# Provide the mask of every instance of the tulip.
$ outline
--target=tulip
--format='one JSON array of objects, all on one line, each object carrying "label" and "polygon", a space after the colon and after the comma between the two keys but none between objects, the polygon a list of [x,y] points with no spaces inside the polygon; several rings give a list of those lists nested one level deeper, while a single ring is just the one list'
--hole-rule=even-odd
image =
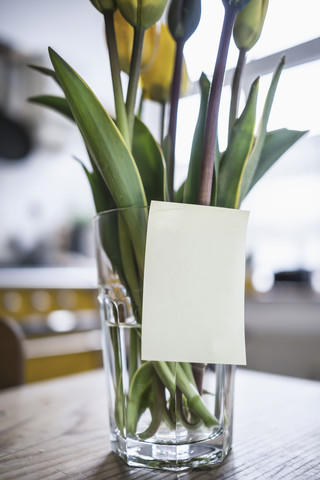
[{"label": "tulip", "polygon": [[[134,29],[125,19],[118,9],[114,15],[114,21],[117,45],[121,70],[129,74],[130,68],[132,49],[133,45]],[[154,25],[147,30],[146,29],[143,46],[141,65],[141,72],[145,71],[152,62],[155,57],[158,45],[158,30],[157,25]]]},{"label": "tulip", "polygon": [[236,15],[241,10],[247,6],[249,0],[222,0],[225,8],[225,13],[213,77],[209,98],[203,144],[201,168],[198,203],[204,205],[209,205],[211,201],[211,195],[213,179],[215,167],[218,118],[220,101],[227,58],[230,40]]},{"label": "tulip", "polygon": [[173,37],[177,41],[185,41],[193,34],[197,27],[199,23],[201,14],[201,0],[172,0],[169,10],[168,15],[168,23],[170,31]]},{"label": "tulip", "polygon": [[256,43],[260,37],[265,18],[268,5],[268,0],[251,0],[251,2],[242,10],[236,16],[233,33],[235,42],[239,49],[250,50]]},{"label": "tulip", "polygon": [[117,8],[117,4],[116,0],[90,0],[93,5],[102,13],[106,12],[107,11],[115,11]]},{"label": "tulip", "polygon": [[175,160],[175,150],[177,122],[178,104],[180,93],[180,88],[183,69],[183,51],[185,43],[195,30],[200,20],[201,12],[201,0],[172,0],[168,14],[168,23],[170,31],[176,43],[176,49],[171,94],[171,104],[169,120],[169,126],[168,133],[170,149],[169,153],[166,158],[168,175],[168,188],[170,196],[174,198],[174,182]]},{"label": "tulip", "polygon": [[232,128],[237,117],[238,106],[241,75],[245,64],[247,51],[251,49],[256,43],[260,37],[266,14],[268,5],[268,0],[251,0],[249,4],[242,9],[237,15],[234,23],[233,36],[236,44],[239,50],[239,55],[232,83],[232,93],[230,106],[229,125],[229,139],[231,138]]},{"label": "tulip", "polygon": [[117,0],[117,4],[122,14],[129,23],[134,27],[139,27],[145,29],[147,29],[157,22],[160,18],[162,14],[167,3],[167,0]]},{"label": "tulip", "polygon": [[117,4],[123,16],[134,28],[134,36],[132,52],[129,75],[129,80],[126,101],[126,109],[129,132],[132,146],[132,141],[134,121],[134,114],[138,85],[140,76],[140,72],[143,44],[145,31],[158,21],[162,14],[168,0],[118,0]]},{"label": "tulip", "polygon": [[[176,45],[174,40],[171,35],[167,26],[168,25],[161,25],[161,29],[159,45],[155,59],[151,65],[141,76],[141,80],[144,98],[150,99],[160,103],[163,103],[169,101],[174,65]],[[185,62],[183,62],[183,70],[181,84],[182,93],[186,92],[188,81],[188,76]]]}]

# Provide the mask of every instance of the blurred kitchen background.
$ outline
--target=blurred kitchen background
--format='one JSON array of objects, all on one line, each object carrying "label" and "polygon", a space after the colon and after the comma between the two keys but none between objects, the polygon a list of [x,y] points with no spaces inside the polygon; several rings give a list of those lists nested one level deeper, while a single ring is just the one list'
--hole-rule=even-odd
[{"label": "blurred kitchen background", "polygon": [[[0,316],[13,319],[23,338],[24,378],[29,382],[101,366],[100,339],[96,297],[96,278],[92,226],[94,208],[88,184],[77,158],[86,162],[86,153],[78,131],[70,122],[51,111],[27,102],[26,98],[40,94],[59,94],[58,88],[52,80],[28,68],[29,63],[50,67],[47,51],[49,45],[63,56],[87,82],[111,114],[114,110],[111,80],[105,43],[102,18],[88,0],[0,0]],[[252,191],[242,207],[251,211],[249,224],[246,307],[246,324],[248,368],[320,380],[320,88],[320,55],[319,0],[269,0],[269,8],[261,39],[250,52],[243,82],[243,99],[254,78],[261,73],[260,112],[274,69],[284,53],[287,61],[279,84],[268,129],[287,128],[310,131],[295,146],[291,148]],[[199,28],[186,45],[185,54],[190,81],[196,82],[202,70],[212,76],[224,9],[221,0],[202,0],[202,16]],[[179,112],[177,148],[177,187],[184,181],[199,102],[199,94],[195,83],[192,93],[182,100]],[[231,43],[219,125],[220,144],[225,147],[232,71],[237,61],[237,48]],[[160,108],[150,102],[145,109],[145,120],[157,138],[159,129]]]}]

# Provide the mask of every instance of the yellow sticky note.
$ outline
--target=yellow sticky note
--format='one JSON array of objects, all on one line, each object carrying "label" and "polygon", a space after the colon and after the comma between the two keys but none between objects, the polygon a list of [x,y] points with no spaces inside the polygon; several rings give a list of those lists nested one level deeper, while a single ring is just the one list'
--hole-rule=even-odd
[{"label": "yellow sticky note", "polygon": [[142,330],[142,360],[211,363],[238,364],[242,365],[246,364],[244,321],[244,297],[246,232],[249,212],[244,211],[214,207],[153,201],[150,208],[147,235],[143,297]]}]

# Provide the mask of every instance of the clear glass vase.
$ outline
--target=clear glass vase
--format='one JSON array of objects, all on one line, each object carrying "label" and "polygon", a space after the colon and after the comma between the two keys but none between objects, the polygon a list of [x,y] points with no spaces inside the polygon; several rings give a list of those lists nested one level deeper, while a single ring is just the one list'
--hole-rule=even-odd
[{"label": "clear glass vase", "polygon": [[143,243],[141,239],[132,237],[137,233],[145,236],[148,209],[129,208],[109,211],[98,215],[95,220],[95,227],[99,284],[99,300],[101,320],[104,363],[108,389],[108,400],[111,442],[112,448],[128,465],[157,468],[174,471],[180,471],[198,467],[213,466],[222,462],[230,450],[232,441],[233,390],[235,367],[228,365],[141,361],[141,332],[142,280],[143,271],[139,270],[139,255],[144,256],[138,250]]}]

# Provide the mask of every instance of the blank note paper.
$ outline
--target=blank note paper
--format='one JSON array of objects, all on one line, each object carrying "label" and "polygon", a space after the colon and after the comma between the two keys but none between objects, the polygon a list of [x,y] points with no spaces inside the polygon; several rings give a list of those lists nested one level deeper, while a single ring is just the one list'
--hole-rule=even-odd
[{"label": "blank note paper", "polygon": [[143,360],[238,364],[246,364],[244,328],[244,298],[246,230],[249,212],[224,208],[153,201],[150,208],[147,237],[143,297],[142,334],[142,356]]}]

